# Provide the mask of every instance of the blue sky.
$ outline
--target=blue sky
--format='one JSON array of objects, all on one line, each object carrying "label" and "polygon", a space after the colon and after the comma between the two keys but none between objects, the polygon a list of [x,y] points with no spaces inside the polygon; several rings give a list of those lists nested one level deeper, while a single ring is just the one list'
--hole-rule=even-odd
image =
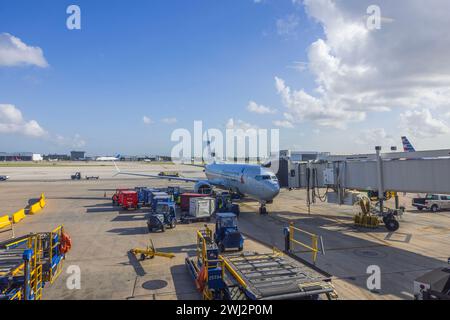
[{"label": "blue sky", "polygon": [[[250,0],[200,0],[104,1],[0,0],[0,31],[18,38],[28,46],[40,48],[49,66],[43,67],[32,65],[0,66],[0,104],[14,105],[26,120],[35,120],[47,133],[44,138],[24,135],[19,132],[0,132],[0,151],[66,152],[75,148],[87,150],[89,154],[142,154],[169,153],[173,144],[170,140],[171,131],[178,127],[191,128],[194,120],[203,120],[207,127],[222,128],[231,119],[263,128],[276,128],[274,121],[290,121],[291,128],[281,128],[281,147],[334,151],[338,149],[333,139],[328,139],[324,134],[341,139],[351,133],[358,137],[365,129],[385,129],[380,138],[396,137],[398,131],[385,132],[400,112],[394,112],[391,121],[382,113],[369,114],[371,119],[385,123],[382,128],[373,125],[374,121],[350,121],[350,126],[339,128],[317,120],[323,113],[313,113],[309,119],[291,119],[293,115],[285,117],[286,108],[296,108],[300,104],[285,101],[275,85],[275,77],[281,78],[291,90],[303,90],[313,97],[317,96],[317,73],[294,68],[297,62],[311,63],[308,53],[312,44],[319,39],[332,37],[324,33],[326,22],[299,3],[291,0],[264,0],[260,3]],[[66,9],[71,3],[81,7],[82,30],[68,30],[66,26]],[[278,111],[270,114],[255,113],[246,110],[250,101]],[[345,146],[342,151],[359,151],[367,148],[356,143],[354,147]],[[168,118],[177,118],[177,123],[167,124],[162,121]],[[151,117],[152,123],[144,124],[143,116]],[[436,141],[434,137],[427,135],[422,141]]]}]

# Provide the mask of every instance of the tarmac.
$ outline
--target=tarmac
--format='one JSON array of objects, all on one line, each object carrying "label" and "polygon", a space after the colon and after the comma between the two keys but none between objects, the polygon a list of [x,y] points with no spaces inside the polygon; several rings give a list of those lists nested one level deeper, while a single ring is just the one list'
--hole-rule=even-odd
[{"label": "tarmac", "polygon": [[[0,174],[9,175],[11,180],[0,183],[0,213],[10,214],[34,201],[44,191],[48,205],[37,215],[29,216],[14,227],[14,235],[19,236],[32,232],[49,231],[62,223],[72,239],[73,246],[66,259],[63,272],[55,282],[44,289],[44,299],[149,299],[164,300],[179,299],[196,300],[201,298],[184,263],[185,258],[196,254],[196,231],[203,227],[204,223],[180,224],[173,230],[149,234],[146,227],[146,210],[124,211],[112,206],[111,197],[116,188],[133,188],[137,186],[165,187],[171,185],[179,185],[187,191],[192,190],[193,184],[156,179],[116,176],[113,164],[73,163],[63,165],[58,164],[49,166],[17,167],[0,167]],[[382,226],[374,230],[355,227],[352,219],[358,208],[319,203],[314,204],[309,215],[305,202],[306,194],[303,190],[283,190],[272,205],[268,205],[269,215],[261,217],[258,213],[258,203],[248,199],[242,200],[239,227],[246,237],[245,251],[271,252],[273,247],[284,249],[283,229],[292,221],[297,227],[321,236],[323,240],[325,255],[319,255],[316,266],[333,276],[333,282],[340,299],[412,299],[413,280],[430,270],[446,265],[450,254],[450,212],[433,213],[416,211],[410,205],[412,195],[402,195],[399,203],[408,209],[400,221],[400,229],[392,234]],[[204,177],[202,169],[186,166],[139,163],[119,163],[123,171],[155,173],[162,171],[180,171],[186,177]],[[133,248],[146,246],[151,238],[158,250],[175,253],[175,259],[159,257],[150,260],[140,261],[128,251]],[[381,289],[374,291],[367,290],[368,266],[379,266],[381,273]],[[69,266],[79,266],[81,273],[81,288],[70,290],[67,285],[71,274],[66,272]],[[83,176],[100,176],[100,180],[71,181],[69,176],[80,170]],[[312,262],[310,253],[302,252],[302,248],[294,248],[300,258]],[[11,231],[0,231],[0,241],[11,237]]]}]

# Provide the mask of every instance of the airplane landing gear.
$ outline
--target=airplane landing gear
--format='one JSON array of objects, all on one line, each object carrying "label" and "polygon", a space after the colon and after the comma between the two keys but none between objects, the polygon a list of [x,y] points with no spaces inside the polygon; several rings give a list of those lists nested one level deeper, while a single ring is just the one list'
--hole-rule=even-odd
[{"label": "airplane landing gear", "polygon": [[260,209],[259,207],[259,212],[261,215],[265,215],[268,214],[265,204],[261,204]]}]

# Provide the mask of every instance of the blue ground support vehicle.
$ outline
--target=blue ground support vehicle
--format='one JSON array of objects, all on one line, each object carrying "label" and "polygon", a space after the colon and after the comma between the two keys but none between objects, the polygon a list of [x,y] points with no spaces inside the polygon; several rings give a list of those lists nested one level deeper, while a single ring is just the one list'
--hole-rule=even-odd
[{"label": "blue ground support vehicle", "polygon": [[169,186],[167,189],[167,193],[173,197],[173,201],[177,204],[180,204],[181,189],[179,186]]},{"label": "blue ground support vehicle", "polygon": [[142,205],[143,203],[144,205],[145,196],[145,192],[147,188],[145,187],[136,187],[133,189],[137,192],[138,196],[138,203]]},{"label": "blue ground support vehicle", "polygon": [[235,250],[242,251],[244,243],[244,238],[238,229],[237,217],[234,213],[229,212],[225,213],[216,213],[216,223],[214,237],[215,242],[222,252],[227,251]]},{"label": "blue ground support vehicle", "polygon": [[159,192],[159,190],[146,187],[136,187],[135,190],[137,191],[138,195],[138,202],[139,202],[141,206],[151,206],[152,202],[153,195],[155,192]]},{"label": "blue ground support vehicle", "polygon": [[233,195],[227,192],[223,192],[221,193],[216,195],[216,204],[217,212],[221,213],[230,212],[234,213],[238,218],[240,213],[240,208],[238,204],[233,204],[232,199],[233,201]]},{"label": "blue ground support vehicle", "polygon": [[150,204],[152,211],[155,211],[158,203],[161,202],[171,202],[172,200],[170,195],[169,195],[165,192],[152,192],[151,197],[151,202]]},{"label": "blue ground support vehicle", "polygon": [[154,210],[150,214],[149,218],[147,222],[149,232],[153,232],[156,230],[160,230],[164,233],[167,226],[172,229],[176,227],[176,209],[174,201],[158,201],[156,206]]}]

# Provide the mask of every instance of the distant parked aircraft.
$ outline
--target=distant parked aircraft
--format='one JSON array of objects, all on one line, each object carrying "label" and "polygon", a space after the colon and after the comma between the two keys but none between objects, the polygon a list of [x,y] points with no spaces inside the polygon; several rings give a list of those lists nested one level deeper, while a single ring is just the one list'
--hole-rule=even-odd
[{"label": "distant parked aircraft", "polygon": [[119,153],[116,157],[106,156],[98,157],[97,156],[96,161],[116,161],[120,160],[120,154]]},{"label": "distant parked aircraft", "polygon": [[403,149],[404,147],[404,152],[416,152],[415,148],[412,145],[406,136],[404,136],[400,139],[402,139]]}]

